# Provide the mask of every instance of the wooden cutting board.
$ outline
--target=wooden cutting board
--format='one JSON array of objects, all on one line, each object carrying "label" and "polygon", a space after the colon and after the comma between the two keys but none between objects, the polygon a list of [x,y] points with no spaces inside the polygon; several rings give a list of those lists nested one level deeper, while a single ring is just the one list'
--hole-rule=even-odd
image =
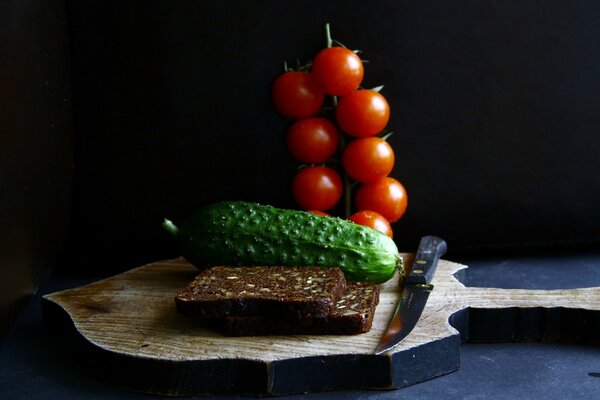
[{"label": "wooden cutting board", "polygon": [[[441,259],[433,282],[434,288],[421,318],[409,336],[394,349],[379,356],[373,354],[398,301],[401,288],[396,277],[381,286],[381,295],[371,331],[365,334],[350,336],[280,336],[227,338],[190,318],[177,314],[173,300],[178,291],[194,278],[199,271],[181,258],[155,262],[88,285],[45,295],[43,301],[45,318],[55,324],[73,327],[85,350],[85,363],[98,377],[122,388],[150,393],[181,396],[215,393],[236,393],[276,395],[314,391],[401,388],[454,371],[460,367],[460,341],[565,341],[600,345],[600,288],[561,290],[524,290],[466,287],[461,282],[467,267]],[[403,254],[405,265],[410,265],[412,254]]]}]

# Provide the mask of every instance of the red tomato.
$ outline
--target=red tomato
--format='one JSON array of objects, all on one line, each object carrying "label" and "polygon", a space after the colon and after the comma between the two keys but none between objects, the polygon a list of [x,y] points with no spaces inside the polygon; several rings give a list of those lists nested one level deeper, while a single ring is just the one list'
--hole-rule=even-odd
[{"label": "red tomato", "polygon": [[403,185],[395,179],[390,177],[384,177],[370,183],[363,184],[357,189],[355,197],[355,203],[358,210],[372,210],[377,212],[391,222],[394,222],[401,218],[407,207],[407,194]]},{"label": "red tomato", "polygon": [[307,212],[309,212],[319,216],[323,216],[330,217],[330,215],[322,211],[316,210],[307,210]]},{"label": "red tomato", "polygon": [[314,210],[325,211],[334,207],[340,199],[342,194],[342,182],[338,173],[334,170],[328,167],[315,166],[302,169],[295,176],[292,182],[292,193],[295,200],[302,209],[307,210]]},{"label": "red tomato", "polygon": [[332,157],[336,150],[338,145],[339,137],[337,129],[330,121],[324,118],[318,118],[314,117],[301,119],[295,122],[288,130],[286,142],[288,149],[294,158],[305,163],[322,163]]},{"label": "red tomato", "polygon": [[359,86],[362,81],[364,74],[364,68],[361,59],[351,50],[341,47],[332,47],[321,50],[315,57],[312,63],[311,72],[324,90],[326,94],[334,96],[341,96],[349,94]]},{"label": "red tomato", "polygon": [[357,181],[365,183],[374,181],[380,178],[387,176],[393,169],[395,158],[392,147],[385,140],[378,137],[368,137],[353,140],[345,148],[342,158],[344,168],[350,177]]},{"label": "red tomato", "polygon": [[279,113],[288,118],[295,119],[307,117],[315,115],[320,109],[324,100],[324,94],[320,87],[311,74],[304,72],[290,71],[282,74],[274,82],[271,93],[272,100]]},{"label": "red tomato", "polygon": [[352,136],[359,137],[365,137],[372,136],[382,131],[388,123],[390,113],[389,106],[385,98],[379,93],[372,90],[357,90],[346,96],[340,98],[336,111],[336,118],[338,123],[342,130]]},{"label": "red tomato", "polygon": [[393,231],[389,221],[380,214],[374,211],[368,210],[364,210],[356,213],[347,218],[349,220],[360,225],[366,226],[379,231],[391,238],[393,238]]}]

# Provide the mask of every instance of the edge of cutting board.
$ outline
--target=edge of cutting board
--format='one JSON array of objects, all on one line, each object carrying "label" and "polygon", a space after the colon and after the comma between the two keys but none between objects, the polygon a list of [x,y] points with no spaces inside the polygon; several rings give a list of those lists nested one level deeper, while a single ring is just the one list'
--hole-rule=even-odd
[{"label": "edge of cutting board", "polygon": [[[379,339],[385,330],[398,301],[400,289],[398,276],[381,285],[380,300],[370,333],[352,336],[287,336],[226,338],[176,313],[173,297],[199,272],[182,258],[151,263],[91,284],[50,294],[43,297],[44,318],[48,323],[74,333],[70,338],[82,344],[84,363],[97,377],[121,388],[149,393],[176,396],[188,396],[218,393],[238,393],[260,395],[282,395],[295,393],[339,390],[394,389],[411,385],[457,370],[460,365],[460,342],[465,341],[495,342],[520,341],[563,342],[600,345],[600,287],[550,290],[509,289],[470,287],[464,286],[466,266],[441,259],[432,282],[434,286],[422,315],[412,332],[395,348],[379,356],[373,354]],[[403,254],[408,266],[413,255]]]},{"label": "edge of cutting board", "polygon": [[[421,382],[457,370],[460,365],[460,335],[448,322],[448,315],[435,310],[444,299],[436,300],[432,293],[432,318],[441,318],[441,325],[431,329],[431,320],[417,327],[401,345],[387,353],[377,356],[373,352],[397,302],[399,291],[398,277],[382,285],[382,294],[372,331],[367,334],[352,336],[311,336],[226,338],[215,333],[190,327],[191,320],[176,314],[172,298],[198,271],[181,258],[151,263],[91,284],[50,294],[43,297],[44,317],[50,324],[76,334],[69,336],[81,345],[84,365],[99,379],[128,390],[174,396],[186,396],[219,393],[238,393],[260,395],[282,395],[296,393],[340,390],[395,389]],[[461,285],[451,274],[467,267],[442,260],[437,275],[446,277],[446,286]],[[163,311],[146,310],[139,296],[145,297]],[[196,343],[184,349],[187,339]],[[406,263],[413,257],[409,254],[403,254]],[[440,295],[445,286],[438,281]],[[243,349],[236,353],[235,345]]]}]

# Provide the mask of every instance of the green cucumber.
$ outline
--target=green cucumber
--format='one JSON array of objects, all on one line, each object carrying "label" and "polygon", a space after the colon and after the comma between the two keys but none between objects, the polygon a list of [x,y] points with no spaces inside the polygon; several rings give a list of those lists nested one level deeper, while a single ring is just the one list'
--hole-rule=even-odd
[{"label": "green cucumber", "polygon": [[339,266],[348,280],[380,283],[389,280],[398,269],[404,273],[401,257],[394,241],[381,232],[335,217],[322,217],[306,211],[280,209],[271,206],[245,202],[222,202],[208,206],[197,211],[179,228],[166,218],[163,224],[165,228],[178,238],[183,256],[200,269],[215,265],[282,265],[286,266],[307,265],[328,267]]}]

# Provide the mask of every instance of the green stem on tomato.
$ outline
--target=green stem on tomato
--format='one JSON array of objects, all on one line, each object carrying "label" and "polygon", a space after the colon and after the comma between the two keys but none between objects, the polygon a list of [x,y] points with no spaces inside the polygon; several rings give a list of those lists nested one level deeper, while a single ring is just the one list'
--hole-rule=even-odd
[{"label": "green stem on tomato", "polygon": [[395,132],[391,131],[386,133],[380,138],[383,139],[385,141],[387,141],[388,138],[394,134],[394,133]]}]

